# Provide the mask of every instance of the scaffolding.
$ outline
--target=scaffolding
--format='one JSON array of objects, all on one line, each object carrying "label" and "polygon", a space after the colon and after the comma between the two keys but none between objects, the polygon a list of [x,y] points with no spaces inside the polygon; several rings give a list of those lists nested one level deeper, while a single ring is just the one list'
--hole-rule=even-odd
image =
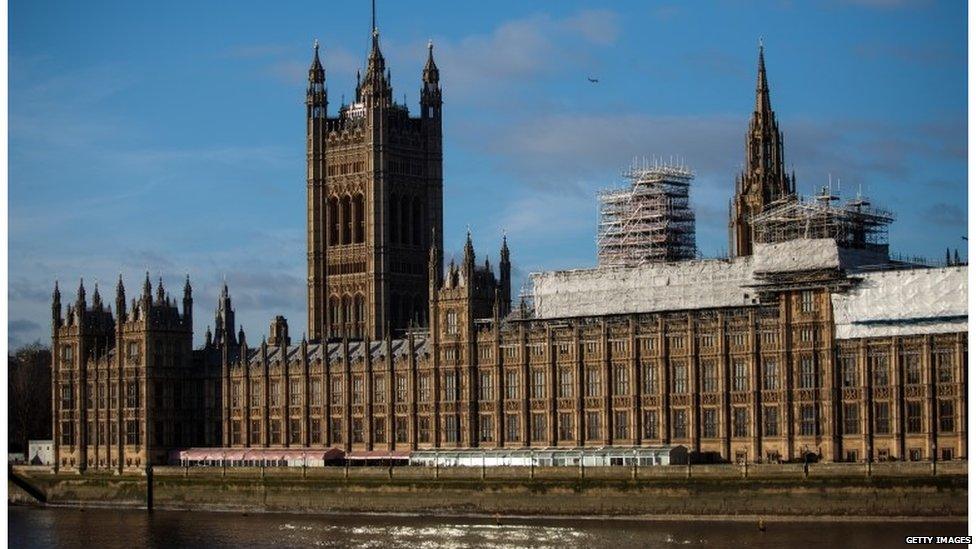
[{"label": "scaffolding", "polygon": [[773,203],[763,212],[752,218],[754,241],[760,243],[775,243],[802,238],[827,238],[835,240],[840,247],[888,253],[888,228],[894,219],[892,212],[877,208],[873,208],[868,200],[860,195],[842,204],[839,197],[831,193],[826,185],[818,196],[807,199],[793,195]]},{"label": "scaffolding", "polygon": [[695,216],[689,205],[689,188],[695,174],[683,165],[656,161],[650,165],[646,160],[640,163],[635,161],[622,175],[630,183],[626,186],[602,191],[598,194],[600,202],[600,220],[597,239],[599,266],[632,266],[648,263],[694,259],[696,255]]}]

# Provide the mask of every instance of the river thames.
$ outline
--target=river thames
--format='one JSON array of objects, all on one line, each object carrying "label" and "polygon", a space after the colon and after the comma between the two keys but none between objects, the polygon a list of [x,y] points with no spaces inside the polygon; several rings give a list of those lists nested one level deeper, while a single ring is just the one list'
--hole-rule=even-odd
[{"label": "river thames", "polygon": [[966,522],[920,521],[899,522],[833,521],[764,521],[764,532],[755,521],[572,519],[554,518],[538,519],[369,515],[308,515],[228,512],[146,511],[106,509],[42,508],[10,506],[8,513],[8,539],[10,547],[83,547],[88,549],[110,547],[411,547],[430,548],[497,547],[561,548],[574,547],[673,547],[677,546],[740,547],[883,547],[903,544],[906,536],[947,535],[967,535]]}]

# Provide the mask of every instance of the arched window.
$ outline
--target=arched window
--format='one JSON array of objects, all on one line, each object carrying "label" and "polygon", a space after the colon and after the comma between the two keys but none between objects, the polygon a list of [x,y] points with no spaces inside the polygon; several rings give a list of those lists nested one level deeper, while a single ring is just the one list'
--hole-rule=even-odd
[{"label": "arched window", "polygon": [[340,321],[340,308],[339,299],[334,296],[330,298],[330,332],[333,337],[338,336],[338,328]]},{"label": "arched window", "polygon": [[399,197],[396,195],[391,195],[389,204],[390,210],[389,220],[390,230],[390,243],[399,243],[400,234],[399,230],[400,226],[399,218],[400,214],[399,201]]},{"label": "arched window", "polygon": [[402,243],[406,244],[410,244],[411,240],[411,228],[410,215],[411,211],[410,204],[410,197],[403,197],[399,205],[401,210],[400,221],[400,230]]},{"label": "arched window", "polygon": [[355,224],[354,231],[354,243],[360,243],[364,242],[365,227],[364,212],[364,199],[362,194],[357,194],[353,199],[353,215]]},{"label": "arched window", "polygon": [[342,227],[342,244],[348,244],[352,242],[352,226],[353,226],[350,196],[344,196],[341,201]]},{"label": "arched window", "polygon": [[419,246],[423,245],[423,219],[421,201],[419,198],[415,198],[413,202],[413,244]]},{"label": "arched window", "polygon": [[338,245],[339,241],[340,223],[339,216],[338,199],[335,197],[331,197],[328,201],[328,216],[329,237],[328,239],[329,245]]},{"label": "arched window", "polygon": [[342,297],[342,315],[343,333],[348,335],[350,332],[349,328],[349,324],[352,320],[352,304],[350,296],[347,295]]},{"label": "arched window", "polygon": [[354,298],[354,318],[355,326],[354,328],[356,337],[361,337],[364,331],[365,310],[364,303],[364,299],[361,294],[357,294]]}]

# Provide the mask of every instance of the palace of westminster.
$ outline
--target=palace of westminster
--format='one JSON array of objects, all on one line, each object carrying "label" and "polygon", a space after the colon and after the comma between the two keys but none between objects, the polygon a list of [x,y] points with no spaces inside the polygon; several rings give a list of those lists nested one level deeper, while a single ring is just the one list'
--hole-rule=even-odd
[{"label": "palace of westminster", "polygon": [[354,101],[330,115],[325,72],[316,43],[307,86],[307,306],[309,337],[293,341],[285,317],[273,318],[267,339],[251,340],[237,328],[229,291],[225,283],[202,348],[193,348],[193,294],[187,277],[181,303],[147,278],[131,301],[120,277],[113,308],[94,290],[88,301],[83,284],[65,310],[56,284],[52,307],[54,468],[66,471],[134,469],[170,461],[173,450],[192,448],[253,449],[334,449],[361,454],[459,448],[499,449],[682,446],[697,461],[852,461],[965,459],[967,455],[967,266],[934,267],[897,261],[889,257],[886,232],[892,218],[860,197],[843,204],[829,192],[807,199],[797,196],[795,178],[784,170],[783,138],[772,109],[761,47],[754,108],[746,135],[746,159],[730,205],[730,258],[649,259],[628,264],[532,274],[532,297],[513,304],[510,253],[503,238],[497,268],[477,258],[469,235],[459,264],[443,265],[442,101],[439,71],[430,45],[421,78],[419,117],[395,100],[375,26],[366,68],[358,77]]}]

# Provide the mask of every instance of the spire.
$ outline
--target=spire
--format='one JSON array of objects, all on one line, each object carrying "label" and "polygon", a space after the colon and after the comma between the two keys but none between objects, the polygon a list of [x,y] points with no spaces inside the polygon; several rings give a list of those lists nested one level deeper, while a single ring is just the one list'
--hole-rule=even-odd
[{"label": "spire", "polygon": [[371,47],[367,62],[366,72],[362,80],[357,87],[357,95],[360,101],[369,102],[370,99],[376,100],[382,106],[392,105],[392,90],[390,86],[384,58],[380,49],[379,40],[379,31],[375,21],[375,1],[374,3],[371,33]]},{"label": "spire", "polygon": [[151,286],[150,277],[147,269],[143,289],[143,298],[148,300],[151,296],[152,287]]},{"label": "spire", "polygon": [[423,72],[423,82],[426,84],[437,84],[439,81],[439,71],[435,63],[433,56],[433,42],[431,39],[428,43],[428,56]]},{"label": "spire", "polygon": [[93,292],[93,297],[92,308],[98,310],[102,309],[102,303],[100,294],[98,288],[98,284],[96,280]]},{"label": "spire", "polygon": [[503,232],[503,239],[502,246],[500,252],[500,260],[503,262],[509,262],[510,258],[510,252],[507,243],[507,235]]},{"label": "spire", "polygon": [[52,325],[54,329],[60,326],[62,322],[61,315],[61,295],[59,289],[58,282],[56,279],[52,296]]},{"label": "spire", "polygon": [[84,305],[86,298],[84,285],[82,277],[80,280],[77,296],[77,301],[79,305],[79,310],[84,310]]},{"label": "spire", "polygon": [[52,296],[53,301],[60,303],[61,295],[59,288],[59,285],[57,280],[56,279]]},{"label": "spire", "polygon": [[184,292],[184,301],[192,299],[192,287],[191,287],[189,275],[187,274],[185,279]]},{"label": "spire", "polygon": [[468,229],[464,249],[464,261],[466,262],[470,261],[473,262],[475,255],[472,242],[471,233],[470,229]]},{"label": "spire", "polygon": [[159,283],[156,290],[156,301],[161,304],[165,301],[166,297],[162,279],[163,278],[159,277]]},{"label": "spire", "polygon": [[319,43],[318,39],[315,39],[313,45],[313,58],[309,69],[308,76],[309,87],[308,90],[309,94],[321,91],[325,80],[325,72],[319,56]]},{"label": "spire", "polygon": [[762,39],[760,39],[759,46],[758,69],[756,89],[756,112],[764,114],[772,112],[769,96],[769,90],[764,59],[764,45]]}]

